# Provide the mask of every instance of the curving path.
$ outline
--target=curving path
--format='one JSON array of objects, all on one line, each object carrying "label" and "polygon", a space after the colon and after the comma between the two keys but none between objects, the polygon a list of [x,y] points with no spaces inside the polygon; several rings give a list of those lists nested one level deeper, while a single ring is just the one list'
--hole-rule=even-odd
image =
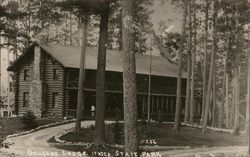
[{"label": "curving path", "polygon": [[[1,157],[5,155],[6,153],[11,154],[15,154],[15,157],[37,157],[44,156],[48,157],[52,156],[60,156],[60,157],[64,155],[66,156],[63,151],[52,147],[47,141],[52,137],[64,131],[73,127],[75,123],[68,123],[70,124],[66,124],[58,126],[48,128],[37,131],[26,135],[10,138],[8,140],[14,142],[14,144],[7,149],[1,149],[2,153],[0,153]],[[81,123],[83,127],[86,127],[94,124],[94,121],[85,121]]]},{"label": "curving path", "polygon": [[[40,130],[29,134],[8,139],[15,143],[9,149],[0,149],[0,157],[13,157],[11,156],[20,157],[56,157],[54,156],[63,157],[70,157],[75,155],[67,155],[67,151],[57,149],[50,145],[47,141],[52,137],[64,131],[73,127],[75,123],[71,123],[44,129]],[[180,150],[174,150],[161,152],[162,157],[185,157],[216,156],[220,156],[224,157],[223,153],[229,154],[234,156],[238,156],[238,154],[245,154],[247,151],[247,147],[240,147],[234,146],[236,147],[230,147],[208,148],[200,148]],[[87,127],[94,124],[94,121],[82,121],[82,127]]]}]

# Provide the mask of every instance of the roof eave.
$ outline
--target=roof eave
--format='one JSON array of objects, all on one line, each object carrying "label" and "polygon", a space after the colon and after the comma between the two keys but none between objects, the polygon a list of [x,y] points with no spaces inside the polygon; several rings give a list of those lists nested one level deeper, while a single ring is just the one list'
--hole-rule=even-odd
[{"label": "roof eave", "polygon": [[18,64],[19,60],[21,60],[30,50],[34,45],[38,45],[40,47],[44,50],[55,59],[56,59],[56,61],[60,63],[63,67],[67,67],[65,65],[58,60],[56,58],[53,54],[54,53],[50,53],[50,50],[44,45],[40,42],[36,41],[34,41],[26,50],[26,51],[17,58],[11,65],[7,67],[7,71],[15,71],[16,64]]},{"label": "roof eave", "polygon": [[35,42],[44,50],[52,57],[59,63],[64,67],[66,68],[68,66],[64,64],[56,58],[53,54],[54,53],[49,52],[51,51],[45,46],[47,45],[43,45],[43,44],[39,42]]}]

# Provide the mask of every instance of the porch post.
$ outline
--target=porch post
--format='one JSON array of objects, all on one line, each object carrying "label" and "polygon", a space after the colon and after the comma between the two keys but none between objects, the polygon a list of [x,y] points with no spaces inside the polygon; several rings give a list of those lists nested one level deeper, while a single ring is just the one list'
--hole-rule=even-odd
[{"label": "porch post", "polygon": [[142,94],[142,116],[143,116],[145,109],[145,105],[144,107],[145,103],[145,98]]},{"label": "porch post", "polygon": [[173,98],[170,98],[170,113],[173,113]]},{"label": "porch post", "polygon": [[170,112],[168,111],[169,107],[167,106],[169,106],[168,101],[169,103],[168,97],[164,98],[166,99],[165,105],[166,109],[166,113]]},{"label": "porch post", "polygon": [[152,101],[151,106],[150,107],[153,114],[154,112],[154,97],[152,95],[152,99],[151,97]]},{"label": "porch post", "polygon": [[164,96],[162,96],[161,109],[163,113],[164,106],[163,108],[164,102]]},{"label": "porch post", "polygon": [[156,97],[156,111],[158,114],[159,110],[159,97]]}]

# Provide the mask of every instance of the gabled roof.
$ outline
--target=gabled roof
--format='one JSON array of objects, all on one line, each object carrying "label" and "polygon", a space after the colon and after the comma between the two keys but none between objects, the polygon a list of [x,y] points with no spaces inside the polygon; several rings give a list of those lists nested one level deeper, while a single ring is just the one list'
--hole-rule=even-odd
[{"label": "gabled roof", "polygon": [[[36,42],[37,46],[38,45],[66,68],[79,68],[80,64],[80,58],[81,51],[80,47],[70,46],[66,46],[51,44],[47,44]],[[151,74],[153,75],[160,76],[177,77],[178,70],[177,65],[160,56],[152,56],[152,67]],[[106,63],[106,71],[123,72],[122,55],[122,51],[107,50]],[[139,74],[149,74],[150,56],[148,55],[136,54],[136,72]],[[86,69],[93,69],[93,70],[97,69],[97,56],[98,52],[96,48],[87,47],[85,62]],[[30,52],[29,50],[18,58],[7,70],[13,70],[13,68],[26,54]],[[183,72],[183,77],[187,76],[186,72]],[[30,48],[34,46],[34,42],[30,47]]]}]

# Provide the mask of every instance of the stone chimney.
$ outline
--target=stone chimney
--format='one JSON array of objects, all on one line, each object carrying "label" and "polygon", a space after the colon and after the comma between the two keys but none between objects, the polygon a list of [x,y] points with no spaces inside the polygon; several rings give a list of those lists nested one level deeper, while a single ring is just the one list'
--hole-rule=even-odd
[{"label": "stone chimney", "polygon": [[30,100],[29,107],[31,111],[36,115],[34,116],[41,117],[42,115],[42,108],[44,104],[44,100],[43,98],[44,92],[43,88],[44,90],[43,83],[44,85],[43,76],[43,61],[44,59],[42,54],[41,49],[39,46],[35,46],[34,49],[34,60],[33,75],[31,76],[30,91]]}]

